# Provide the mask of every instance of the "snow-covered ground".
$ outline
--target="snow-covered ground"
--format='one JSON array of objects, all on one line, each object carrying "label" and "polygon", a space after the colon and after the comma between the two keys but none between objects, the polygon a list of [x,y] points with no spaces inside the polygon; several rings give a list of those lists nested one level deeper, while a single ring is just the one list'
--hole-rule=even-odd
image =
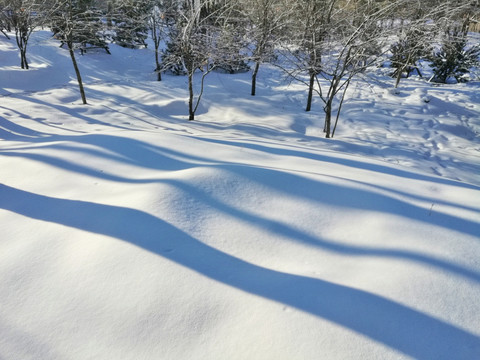
[{"label": "snow-covered ground", "polygon": [[480,83],[435,86],[414,78],[402,81],[398,91],[392,91],[393,82],[353,83],[334,140],[323,139],[321,103],[316,101],[312,113],[304,113],[305,87],[285,81],[274,68],[262,67],[256,97],[249,96],[249,74],[227,75],[212,72],[195,122],[186,121],[186,78],[169,76],[156,83],[151,49],[130,50],[111,45],[112,56],[100,51],[78,58],[90,104],[81,105],[69,54],[45,31],[34,32],[28,55],[32,70],[20,70],[14,40],[0,39],[0,359],[414,359],[480,359]]}]

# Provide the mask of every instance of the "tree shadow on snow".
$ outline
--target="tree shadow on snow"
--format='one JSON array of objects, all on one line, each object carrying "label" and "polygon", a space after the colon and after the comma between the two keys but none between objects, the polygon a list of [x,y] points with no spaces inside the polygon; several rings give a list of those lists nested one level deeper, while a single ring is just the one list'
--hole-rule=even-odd
[{"label": "tree shadow on snow", "polygon": [[0,139],[9,140],[13,141],[14,140],[32,141],[33,140],[44,136],[48,136],[48,134],[30,129],[31,128],[25,127],[10,121],[0,116]]},{"label": "tree shadow on snow", "polygon": [[310,152],[300,149],[295,149],[291,147],[287,149],[283,148],[273,147],[257,143],[223,140],[208,138],[193,137],[200,140],[220,144],[247,148],[277,155],[294,156],[302,158],[340,164],[358,169],[387,174],[408,179],[425,181],[465,188],[480,190],[480,187],[473,185],[452,180],[411,171],[397,167],[380,164],[373,162],[365,162],[349,158],[349,159]]},{"label": "tree shadow on snow", "polygon": [[371,293],[313,278],[285,273],[264,268],[247,262],[204,244],[186,233],[161,219],[142,211],[121,207],[43,196],[4,185],[0,185],[0,203],[2,208],[31,218],[54,223],[116,238],[130,243],[157,254],[219,282],[268,299],[288,305],[338,324],[417,359],[472,359],[480,353],[480,338],[452,325],[393,301]]},{"label": "tree shadow on snow", "polygon": [[[274,271],[249,263],[207,245],[161,219],[145,212],[128,208],[42,196],[0,184],[0,208],[32,218],[109,236],[134,244],[227,285],[285,304],[326,319],[365,335],[413,357],[421,359],[444,358],[472,358],[480,352],[480,338],[452,325],[374,294],[317,279]],[[54,135],[44,138],[42,134],[30,133],[24,129],[17,129],[22,135],[39,137],[22,139],[31,143],[24,148],[4,149],[0,155],[31,159],[76,173],[112,181],[135,184],[156,182],[170,184],[188,195],[225,214],[286,238],[346,256],[373,256],[404,260],[451,273],[480,283],[480,274],[456,264],[413,251],[345,245],[310,235],[285,223],[259,216],[227,204],[186,182],[174,179],[130,178],[95,169],[60,157],[35,152],[35,142],[42,148],[59,150],[48,154],[74,151],[93,157],[160,171],[172,171],[201,166],[214,167],[248,181],[252,181],[298,198],[341,207],[387,213],[471,235],[477,236],[480,230],[478,223],[443,213],[435,213],[430,217],[427,209],[377,191],[374,184],[368,190],[345,186],[345,180],[336,185],[269,168],[224,162],[184,153],[137,140],[117,136],[94,134],[75,136]],[[198,138],[191,141],[206,141],[279,155],[293,156],[337,164],[404,178],[479,190],[473,186],[378,164],[311,153],[294,146],[289,149],[242,142]],[[408,194],[399,195],[416,198]]]},{"label": "tree shadow on snow", "polygon": [[[164,147],[152,145],[135,139],[99,134],[89,134],[78,136],[55,135],[50,138],[37,138],[31,143],[48,141],[53,143],[46,145],[41,144],[38,148],[81,153],[85,155],[159,171],[177,171],[199,166],[215,167],[230,172],[236,177],[255,182],[295,197],[346,208],[374,211],[391,214],[476,236],[480,230],[476,222],[451,215],[437,212],[432,217],[428,210],[397,198],[373,191],[313,180],[294,174],[272,168],[236,163],[229,163],[181,152]],[[402,178],[425,181],[477,190],[475,186],[436,177],[416,173],[380,164],[366,163],[357,160],[333,157],[327,155],[310,153],[299,150],[276,148],[257,144],[198,138],[198,140],[249,148],[279,155],[295,156],[330,163],[334,163],[383,174],[388,174]],[[107,180],[135,184],[159,182],[164,183],[172,180],[132,178],[68,160],[59,156],[55,156],[34,152],[36,148],[30,145],[23,149],[17,146],[13,149],[3,148],[0,155],[14,157],[21,157],[42,162],[69,171]],[[417,196],[417,199],[462,208],[463,205],[450,203],[439,199],[421,198]],[[199,194],[196,188],[183,189],[193,196],[213,200],[210,196]],[[385,190],[378,186],[368,185],[371,189]],[[409,194],[400,194],[414,199],[416,197]],[[463,206],[467,210],[474,211],[479,210]],[[356,182],[352,180],[343,179],[352,183]],[[394,194],[399,192],[388,190]],[[290,184],[284,187],[280,184]],[[183,184],[179,181],[176,186]],[[85,144],[92,145],[87,148]]]}]

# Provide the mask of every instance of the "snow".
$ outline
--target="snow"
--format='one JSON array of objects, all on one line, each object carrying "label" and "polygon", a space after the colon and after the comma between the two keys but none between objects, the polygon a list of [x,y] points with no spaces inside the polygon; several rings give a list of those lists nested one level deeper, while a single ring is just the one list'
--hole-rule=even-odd
[{"label": "snow", "polygon": [[480,358],[480,83],[435,86],[416,78],[402,79],[399,90],[392,90],[392,82],[353,83],[334,139],[323,139],[321,103],[315,101],[312,113],[304,113],[305,88],[282,78],[275,68],[262,66],[256,97],[249,96],[249,74],[210,74],[196,121],[187,122],[186,78],[168,76],[156,83],[151,49],[125,49],[111,45],[112,56],[100,50],[78,57],[89,103],[82,106],[68,53],[45,31],[34,32],[28,54],[32,70],[18,70],[19,57],[13,42],[0,36],[0,359],[476,359]]}]

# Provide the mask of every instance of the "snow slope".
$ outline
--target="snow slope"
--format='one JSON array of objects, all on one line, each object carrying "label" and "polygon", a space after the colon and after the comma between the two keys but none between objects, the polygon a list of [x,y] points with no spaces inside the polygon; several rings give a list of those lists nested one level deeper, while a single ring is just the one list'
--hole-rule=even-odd
[{"label": "snow slope", "polygon": [[248,96],[249,74],[230,75],[211,73],[196,122],[186,122],[186,78],[168,76],[161,82],[154,81],[152,52],[148,49],[132,50],[112,46],[112,57],[99,51],[79,58],[89,104],[81,105],[68,54],[44,30],[34,33],[30,50],[31,71],[18,70],[14,43],[0,36],[0,359],[473,359],[480,359],[480,83],[434,86],[417,79],[403,81],[397,93],[384,83],[354,84],[334,140],[324,139],[321,132],[321,104],[317,102],[312,113],[303,112],[305,89],[282,79],[274,68],[262,68],[256,98]]}]

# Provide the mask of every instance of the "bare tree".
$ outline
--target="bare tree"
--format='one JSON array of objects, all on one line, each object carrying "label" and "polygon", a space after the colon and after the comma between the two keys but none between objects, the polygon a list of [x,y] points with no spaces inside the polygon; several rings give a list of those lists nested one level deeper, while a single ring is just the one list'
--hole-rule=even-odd
[{"label": "bare tree", "polygon": [[165,17],[165,14],[160,6],[159,2],[155,1],[152,5],[149,16],[149,25],[152,39],[154,43],[155,59],[155,71],[157,74],[157,80],[160,81],[162,80],[161,75],[161,69],[159,52],[160,44],[164,34],[163,27],[163,21]]},{"label": "bare tree", "polygon": [[248,22],[244,25],[248,27],[248,38],[252,47],[251,54],[251,58],[255,64],[252,74],[251,91],[253,97],[256,93],[256,81],[260,66],[264,62],[270,61],[274,56],[275,47],[282,42],[282,38],[286,33],[286,28],[293,14],[294,2],[289,2],[281,0],[246,0],[241,3],[243,16]]},{"label": "bare tree", "polygon": [[[460,44],[466,40],[469,25],[473,22],[474,13],[478,13],[478,2],[474,1],[442,0],[428,0],[423,2],[411,2],[402,7],[398,13],[397,18],[402,18],[401,22],[395,25],[397,40],[391,47],[392,56],[391,61],[394,70],[391,76],[396,79],[394,87],[398,87],[402,77],[407,77],[415,71],[422,77],[418,63],[421,60],[429,59],[434,62],[438,60],[435,66],[436,69],[442,68],[449,73],[448,67],[452,68],[455,55],[462,56],[464,46]],[[438,51],[433,50],[436,43],[442,44],[443,50]],[[443,78],[442,74],[439,78]]]},{"label": "bare tree", "polygon": [[146,21],[151,34],[151,38],[154,44],[155,64],[155,71],[157,74],[157,80],[161,82],[162,78],[161,73],[162,69],[161,62],[161,52],[160,50],[161,42],[165,40],[168,36],[168,31],[169,27],[173,27],[175,24],[175,14],[178,7],[178,1],[174,0],[149,0],[148,3],[147,17]]},{"label": "bare tree", "polygon": [[64,44],[66,44],[69,52],[76,75],[80,93],[83,104],[87,104],[87,102],[81,74],[75,55],[76,46],[79,32],[83,32],[87,24],[83,21],[84,19],[83,15],[93,4],[93,0],[64,0],[53,16],[52,21],[52,29],[58,39]]},{"label": "bare tree", "polygon": [[0,32],[9,40],[11,39],[10,38],[7,33],[7,32],[11,30],[10,25],[8,19],[8,13],[7,6],[6,2],[4,0],[0,1]]},{"label": "bare tree", "polygon": [[391,63],[394,70],[391,75],[395,79],[395,88],[397,88],[402,77],[408,78],[410,75],[416,71],[419,76],[422,77],[422,73],[418,65],[419,61],[426,58],[431,51],[432,47],[430,40],[433,36],[435,31],[435,27],[427,24],[420,24],[417,26],[412,26],[399,30],[400,34],[396,43],[393,44],[390,49],[392,53],[391,59]]},{"label": "bare tree", "polygon": [[245,4],[231,0],[227,0],[229,5],[224,2],[225,11],[219,13],[216,20],[218,35],[216,41],[216,51],[219,55],[216,60],[218,60],[216,66],[218,71],[220,71],[231,74],[242,72],[246,72],[250,70],[248,63],[249,59],[248,45],[251,40],[248,36],[248,22],[244,16],[243,9]]},{"label": "bare tree", "polygon": [[324,131],[327,138],[333,137],[336,129],[341,111],[351,80],[376,64],[380,57],[383,46],[389,38],[389,34],[383,25],[385,20],[403,4],[410,0],[399,0],[386,3],[379,6],[375,2],[359,0],[355,1],[327,0],[306,0],[299,2],[296,19],[299,23],[298,28],[302,30],[292,37],[293,41],[283,53],[287,62],[283,67],[292,77],[306,84],[308,88],[307,106],[305,110],[310,111],[313,93],[317,94],[322,102],[325,116],[324,121]]},{"label": "bare tree", "polygon": [[20,52],[21,69],[29,69],[29,65],[27,59],[27,48],[30,37],[35,28],[42,24],[47,17],[45,13],[52,10],[47,4],[45,0],[4,0],[2,4],[2,11],[1,13],[2,21],[7,29],[12,29],[15,33],[16,43]]},{"label": "bare tree", "polygon": [[[204,85],[205,77],[221,63],[223,56],[219,51],[218,40],[221,36],[222,26],[224,22],[225,16],[228,12],[229,4],[223,3],[213,7],[210,0],[202,1],[187,1],[175,10],[174,22],[169,30],[169,42],[167,46],[167,50],[162,59],[162,70],[168,70],[176,67],[177,72],[179,65],[188,78],[188,85],[189,99],[188,104],[189,120],[194,120],[196,112],[200,103],[204,90]],[[200,79],[200,88],[197,95],[194,90],[194,80],[196,74],[201,74]]]},{"label": "bare tree", "polygon": [[332,25],[332,17],[338,0],[304,0],[296,2],[294,19],[296,31],[291,33],[291,42],[287,44],[286,51],[282,52],[287,55],[287,59],[290,59],[288,66],[293,66],[293,70],[289,70],[290,75],[299,80],[299,74],[308,73],[308,92],[306,110],[310,112],[316,79],[322,70],[322,55],[327,51],[325,45],[327,38],[328,31]]},{"label": "bare tree", "polygon": [[[353,78],[358,76],[362,76],[376,65],[383,57],[393,38],[399,34],[408,34],[408,42],[401,51],[403,59],[393,59],[398,67],[397,82],[403,72],[413,68],[420,55],[419,47],[425,45],[428,33],[432,41],[432,23],[439,27],[453,18],[466,18],[459,15],[466,8],[471,8],[471,4],[456,0],[432,0],[421,3],[417,0],[302,0],[296,2],[295,31],[289,34],[292,41],[284,46],[282,67],[295,79],[304,83],[308,88],[307,106],[305,110],[310,111],[313,93],[317,94],[322,102],[325,116],[324,129],[327,139],[334,136],[347,91]],[[425,10],[426,2],[433,4]]]}]

